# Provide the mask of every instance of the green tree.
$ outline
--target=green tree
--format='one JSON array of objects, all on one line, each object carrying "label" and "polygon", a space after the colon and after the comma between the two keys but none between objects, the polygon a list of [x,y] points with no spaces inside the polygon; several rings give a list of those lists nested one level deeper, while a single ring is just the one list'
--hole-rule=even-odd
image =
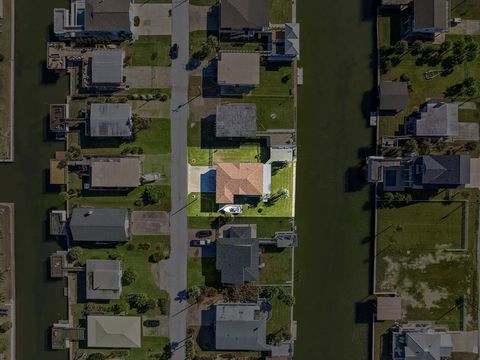
[{"label": "green tree", "polygon": [[192,299],[196,301],[197,301],[199,297],[200,297],[202,292],[200,287],[198,286],[192,286],[187,290],[187,294],[188,298]]},{"label": "green tree", "polygon": [[155,204],[159,202],[164,195],[160,188],[158,186],[150,185],[146,185],[144,189],[142,197],[145,204]]},{"label": "green tree", "polygon": [[401,40],[397,42],[394,47],[394,52],[399,55],[403,54],[404,53],[408,50],[408,42],[404,40]]},{"label": "green tree", "polygon": [[444,53],[450,50],[451,46],[451,42],[447,40],[445,41],[441,44],[439,49],[440,51],[440,52]]},{"label": "green tree", "polygon": [[155,308],[156,304],[155,300],[151,298],[147,295],[145,293],[141,293],[139,294],[135,294],[131,299],[130,305],[131,307],[136,309],[138,313],[144,313]]},{"label": "green tree", "polygon": [[5,333],[11,329],[12,328],[12,324],[11,321],[7,321],[0,324],[0,333]]},{"label": "green tree", "polygon": [[423,42],[419,40],[417,40],[413,42],[412,46],[412,50],[415,55],[421,53],[423,50]]},{"label": "green tree", "polygon": [[70,248],[68,252],[68,258],[72,263],[80,258],[81,258],[84,252],[82,248],[78,246],[77,246]]},{"label": "green tree", "polygon": [[156,263],[160,262],[164,257],[162,252],[159,251],[154,253],[149,256],[149,262]]},{"label": "green tree", "polygon": [[418,153],[419,150],[417,141],[414,139],[410,139],[406,141],[404,147],[404,151],[407,153]]},{"label": "green tree", "polygon": [[130,308],[128,303],[122,300],[122,301],[119,302],[112,305],[111,307],[111,311],[115,314],[124,314],[128,312],[129,308]]},{"label": "green tree", "polygon": [[128,268],[123,272],[122,277],[122,285],[127,286],[131,284],[137,280],[138,275],[133,269],[129,268]]},{"label": "green tree", "polygon": [[478,143],[473,141],[469,142],[467,142],[464,146],[465,150],[470,151],[475,151],[478,147]]}]

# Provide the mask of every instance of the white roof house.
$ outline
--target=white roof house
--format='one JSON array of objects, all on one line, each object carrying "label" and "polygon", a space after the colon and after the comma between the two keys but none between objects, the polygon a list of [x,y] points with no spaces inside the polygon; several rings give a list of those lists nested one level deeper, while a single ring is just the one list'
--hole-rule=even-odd
[{"label": "white roof house", "polygon": [[141,326],[141,317],[137,316],[87,316],[87,329],[88,347],[99,348],[137,348],[141,347],[141,339],[142,335]]}]

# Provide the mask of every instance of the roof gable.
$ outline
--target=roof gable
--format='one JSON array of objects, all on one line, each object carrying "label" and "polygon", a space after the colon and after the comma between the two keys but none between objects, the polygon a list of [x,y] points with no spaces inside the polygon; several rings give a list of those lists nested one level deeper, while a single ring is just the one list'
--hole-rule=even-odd
[{"label": "roof gable", "polygon": [[269,0],[221,0],[221,27],[227,29],[261,29],[269,25]]},{"label": "roof gable", "polygon": [[216,178],[216,203],[233,203],[235,195],[255,196],[259,196],[263,195],[264,164],[259,163],[217,163]]}]

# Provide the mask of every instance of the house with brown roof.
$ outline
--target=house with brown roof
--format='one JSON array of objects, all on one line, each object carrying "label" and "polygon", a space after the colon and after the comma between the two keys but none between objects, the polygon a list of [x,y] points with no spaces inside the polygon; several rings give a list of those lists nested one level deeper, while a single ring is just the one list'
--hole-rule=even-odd
[{"label": "house with brown roof", "polygon": [[450,7],[450,0],[414,0],[414,8],[413,31],[419,33],[427,33],[432,34],[449,31]]},{"label": "house with brown roof", "polygon": [[248,93],[253,88],[260,84],[260,54],[252,52],[251,53],[241,52],[220,52],[218,56],[217,81],[221,88],[222,94],[231,93]]},{"label": "house with brown roof", "polygon": [[219,204],[233,204],[235,201],[235,196],[250,196],[259,197],[271,194],[271,167],[269,164],[255,163],[218,163],[216,170],[216,202]]},{"label": "house with brown roof", "polygon": [[142,173],[140,157],[123,157],[93,158],[90,163],[90,187],[96,189],[123,189],[134,188],[140,185],[140,180]]}]

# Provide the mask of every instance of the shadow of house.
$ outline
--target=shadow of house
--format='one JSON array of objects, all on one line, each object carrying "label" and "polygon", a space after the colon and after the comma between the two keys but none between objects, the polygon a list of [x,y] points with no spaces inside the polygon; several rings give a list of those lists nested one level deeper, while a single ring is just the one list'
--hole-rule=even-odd
[{"label": "shadow of house", "polygon": [[201,349],[203,351],[214,351],[215,349],[215,334],[213,325],[211,326],[204,326],[202,325],[197,335],[196,341],[198,345]]},{"label": "shadow of house", "polygon": [[217,76],[218,62],[216,59],[212,59],[202,70],[202,96],[206,98],[215,98],[220,96],[220,88],[217,82]]},{"label": "shadow of house", "polygon": [[345,192],[354,192],[362,190],[367,184],[366,178],[365,177],[365,173],[363,168],[359,166],[353,166],[355,167],[350,167],[346,170],[345,175]]},{"label": "shadow of house", "polygon": [[217,35],[218,33],[219,28],[220,24],[220,6],[218,5],[213,5],[209,10],[207,14],[207,35]]}]

